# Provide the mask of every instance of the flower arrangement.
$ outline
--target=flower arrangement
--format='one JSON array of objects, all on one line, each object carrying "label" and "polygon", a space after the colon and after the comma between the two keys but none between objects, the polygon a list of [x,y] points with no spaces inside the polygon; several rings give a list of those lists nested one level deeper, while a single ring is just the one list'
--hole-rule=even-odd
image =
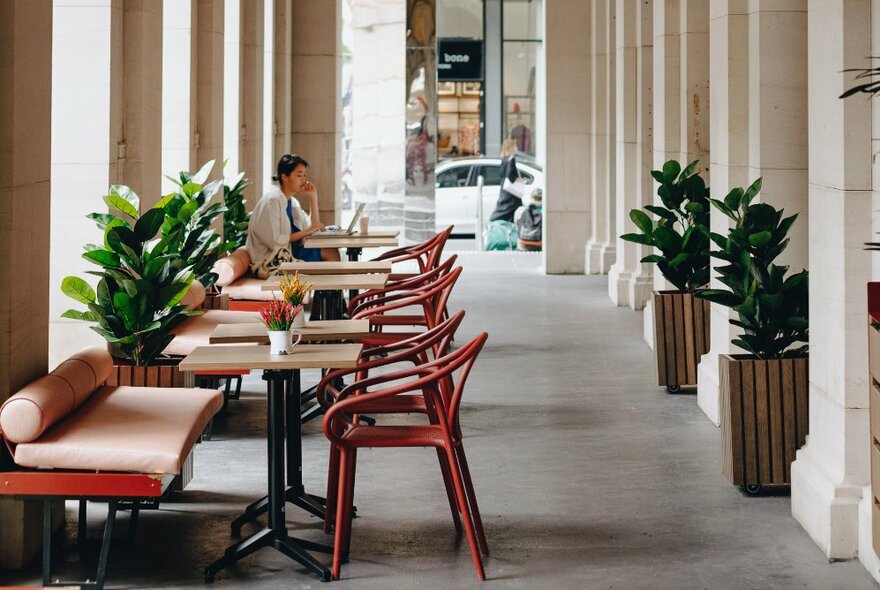
[{"label": "flower arrangement", "polygon": [[311,284],[302,283],[298,270],[292,277],[286,273],[282,273],[281,279],[277,283],[278,286],[282,293],[284,301],[288,302],[295,306],[300,306],[311,288]]},{"label": "flower arrangement", "polygon": [[259,315],[269,331],[289,331],[296,317],[301,312],[301,307],[295,306],[287,301],[283,301],[273,300],[268,306],[260,310]]}]

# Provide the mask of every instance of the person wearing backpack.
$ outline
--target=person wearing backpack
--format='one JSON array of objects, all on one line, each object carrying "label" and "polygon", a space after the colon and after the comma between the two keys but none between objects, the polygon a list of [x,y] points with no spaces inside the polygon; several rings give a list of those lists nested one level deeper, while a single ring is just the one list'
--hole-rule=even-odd
[{"label": "person wearing backpack", "polygon": [[542,189],[535,187],[530,196],[530,201],[529,205],[518,209],[515,214],[518,238],[518,249],[524,250],[538,251],[542,249]]}]

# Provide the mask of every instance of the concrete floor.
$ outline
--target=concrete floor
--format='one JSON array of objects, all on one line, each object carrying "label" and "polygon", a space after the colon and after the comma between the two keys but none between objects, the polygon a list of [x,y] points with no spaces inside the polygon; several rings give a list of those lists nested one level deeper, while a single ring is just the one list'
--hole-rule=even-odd
[{"label": "concrete floor", "polygon": [[[874,584],[858,562],[830,564],[791,516],[788,496],[747,498],[722,478],[719,457],[720,433],[697,408],[694,394],[669,395],[655,385],[654,357],[641,339],[642,315],[609,304],[605,277],[545,276],[539,273],[540,254],[464,253],[461,258],[465,270],[450,307],[468,310],[459,342],[485,329],[491,335],[471,377],[462,412],[465,440],[492,553],[485,563],[489,581],[481,585],[475,578],[466,543],[455,537],[433,451],[377,449],[360,453],[356,500],[361,515],[354,521],[351,559],[333,588],[871,588]],[[111,554],[110,587],[201,587],[201,570],[231,542],[227,524],[251,500],[265,492],[264,382],[251,376],[242,400],[231,404],[228,417],[217,424],[215,439],[196,448],[196,477],[177,502],[143,514],[133,548],[117,543]],[[218,575],[215,587],[326,587],[274,551],[263,550]],[[328,446],[316,422],[305,430],[305,478],[308,490],[323,494]],[[289,507],[287,520],[298,536],[327,542],[317,520]],[[25,572],[0,574],[0,583],[36,583],[39,564]],[[71,550],[61,567],[74,572],[89,572]],[[101,505],[92,508],[91,531],[99,534]],[[72,511],[66,539],[73,540]]]}]

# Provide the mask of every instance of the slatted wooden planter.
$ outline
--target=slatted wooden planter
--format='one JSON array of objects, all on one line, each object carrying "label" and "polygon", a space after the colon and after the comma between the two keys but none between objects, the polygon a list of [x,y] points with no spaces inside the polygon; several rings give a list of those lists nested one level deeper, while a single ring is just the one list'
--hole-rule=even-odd
[{"label": "slatted wooden planter", "polygon": [[207,310],[217,309],[222,310],[229,310],[229,298],[228,294],[223,294],[218,291],[209,290],[202,305],[202,309]]},{"label": "slatted wooden planter", "polygon": [[114,367],[107,384],[112,385],[121,385],[159,387],[190,387],[191,379],[188,374],[179,370],[178,365],[181,359],[161,359],[148,366],[136,366],[114,359]]},{"label": "slatted wooden planter", "polygon": [[804,444],[808,433],[809,407],[808,358],[760,360],[750,355],[720,355],[720,370],[722,451],[722,467],[724,475],[732,484],[743,486],[747,493],[758,493],[763,485],[786,485],[791,483],[791,464],[798,449]]},{"label": "slatted wooden planter", "polygon": [[880,555],[880,282],[870,282],[868,286],[868,314],[867,318],[868,332],[869,372],[870,457],[872,508],[872,535],[874,551]]},{"label": "slatted wooden planter", "polygon": [[680,291],[654,291],[655,344],[658,366],[658,384],[673,392],[677,391],[682,385],[697,385],[697,366],[702,355],[708,352],[710,344],[709,320],[710,306],[708,301],[694,297],[692,293]]}]

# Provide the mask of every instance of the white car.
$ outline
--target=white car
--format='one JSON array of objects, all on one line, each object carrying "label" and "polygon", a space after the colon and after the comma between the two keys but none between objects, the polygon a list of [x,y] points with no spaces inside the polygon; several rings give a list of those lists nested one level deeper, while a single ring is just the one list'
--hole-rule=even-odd
[{"label": "white car", "polygon": [[[475,157],[446,160],[436,165],[436,227],[438,231],[454,224],[454,234],[474,234],[476,229],[477,207],[477,179],[481,174],[484,178],[482,215],[484,225],[494,210],[500,191],[501,179],[500,158]],[[517,166],[519,174],[530,187],[526,194],[534,187],[544,189],[543,171],[537,165],[530,162],[521,162],[517,157]],[[523,202],[529,202],[527,196]]]}]

